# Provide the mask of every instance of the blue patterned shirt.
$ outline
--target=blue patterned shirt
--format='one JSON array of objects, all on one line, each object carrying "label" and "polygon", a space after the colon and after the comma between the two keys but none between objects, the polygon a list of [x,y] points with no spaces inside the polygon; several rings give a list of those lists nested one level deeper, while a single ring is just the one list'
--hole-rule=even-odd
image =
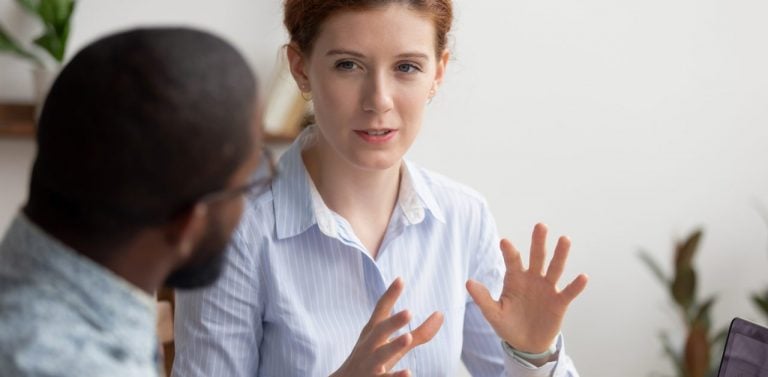
[{"label": "blue patterned shirt", "polygon": [[152,297],[117,276],[110,271],[77,253],[48,235],[20,213],[14,220],[0,244],[0,374],[4,377],[151,377],[158,376],[156,324],[156,306]]},{"label": "blue patterned shirt", "polygon": [[173,374],[177,377],[327,376],[338,368],[351,352],[378,299],[397,276],[404,278],[405,288],[393,311],[408,309],[413,315],[407,330],[412,330],[436,310],[445,315],[444,325],[430,343],[412,349],[394,369],[409,368],[415,376],[456,376],[462,360],[474,376],[578,376],[558,336],[558,359],[537,369],[505,354],[500,340],[466,292],[465,283],[468,277],[483,282],[497,297],[501,289],[504,268],[495,223],[484,199],[474,191],[405,161],[397,204],[376,259],[372,259],[345,219],[327,208],[307,174],[300,152],[313,138],[311,129],[305,131],[283,156],[279,164],[280,174],[271,191],[251,200],[228,253],[223,277],[213,286],[201,291],[177,294],[176,321],[176,358]]}]

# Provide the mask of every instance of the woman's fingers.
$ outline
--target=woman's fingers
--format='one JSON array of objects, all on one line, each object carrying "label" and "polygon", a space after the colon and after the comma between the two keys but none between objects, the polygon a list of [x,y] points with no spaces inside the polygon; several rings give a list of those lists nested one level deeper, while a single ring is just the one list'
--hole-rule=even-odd
[{"label": "woman's fingers", "polygon": [[363,330],[363,333],[372,330],[376,324],[390,317],[393,308],[396,302],[403,290],[404,284],[401,278],[397,277],[388,288],[378,301],[375,307],[368,323]]},{"label": "woman's fingers", "polygon": [[532,236],[531,248],[530,250],[529,271],[538,275],[543,275],[543,268],[546,256],[546,246],[547,226],[542,223],[539,223],[535,225]]},{"label": "woman's fingers", "polygon": [[371,330],[367,342],[372,348],[387,342],[391,335],[404,326],[410,321],[411,315],[409,311],[403,310],[376,324]]},{"label": "woman's fingers", "polygon": [[567,304],[570,304],[586,287],[588,280],[587,274],[580,274],[567,286],[563,289],[561,293],[565,300]]},{"label": "woman's fingers", "polygon": [[389,315],[404,287],[403,280],[397,277],[377,303],[368,322],[362,331],[357,344],[351,354],[340,368],[331,376],[338,377],[378,376],[401,377],[411,377],[410,370],[403,370],[395,372],[387,372],[406,354],[413,348],[429,341],[437,334],[443,323],[443,315],[436,311],[414,330],[390,340],[389,337],[408,323],[411,318],[410,312],[404,310],[393,315]]},{"label": "woman's fingers", "polygon": [[[391,369],[406,353],[411,351],[412,349],[428,342],[435,336],[443,324],[444,316],[439,312],[434,312],[420,325],[412,331],[399,337],[395,340],[393,342],[409,335],[410,343],[403,349],[391,359],[387,363],[385,366],[386,370]],[[388,347],[391,344],[387,344]]]},{"label": "woman's fingers", "polygon": [[479,308],[486,319],[489,323],[493,324],[497,321],[498,308],[498,304],[492,297],[488,289],[480,282],[471,279],[466,282],[466,287],[473,300]]},{"label": "woman's fingers", "polygon": [[382,374],[381,376],[386,377],[411,377],[412,375],[410,371],[410,370],[405,369],[407,370],[396,371],[398,372]]},{"label": "woman's fingers", "polygon": [[435,336],[443,324],[444,318],[443,314],[439,312],[434,312],[420,325],[414,330],[411,333],[413,337],[413,343],[411,348],[413,348],[429,341]]},{"label": "woman's fingers", "polygon": [[413,336],[409,332],[396,338],[375,350],[372,355],[374,363],[382,368],[382,373],[392,368],[413,346]]},{"label": "woman's fingers", "polygon": [[505,264],[506,270],[508,272],[520,272],[524,271],[524,268],[520,253],[512,243],[507,239],[502,239],[500,243],[500,247]]},{"label": "woman's fingers", "polygon": [[563,273],[567,259],[571,244],[570,238],[564,236],[559,239],[552,259],[547,269],[546,278],[551,284],[556,285]]}]

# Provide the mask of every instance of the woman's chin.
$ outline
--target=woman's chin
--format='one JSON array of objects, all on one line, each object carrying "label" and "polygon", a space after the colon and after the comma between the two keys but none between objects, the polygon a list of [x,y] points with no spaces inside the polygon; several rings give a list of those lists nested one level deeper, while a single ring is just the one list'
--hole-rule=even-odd
[{"label": "woman's chin", "polygon": [[371,171],[385,171],[393,169],[399,169],[403,157],[401,154],[387,153],[386,154],[378,152],[376,153],[366,153],[362,155],[353,156],[350,161],[353,165],[362,170]]}]

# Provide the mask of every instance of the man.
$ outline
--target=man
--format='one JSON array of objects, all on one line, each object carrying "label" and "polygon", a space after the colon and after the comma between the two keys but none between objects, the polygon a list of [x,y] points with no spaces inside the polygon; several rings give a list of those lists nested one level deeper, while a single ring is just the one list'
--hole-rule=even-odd
[{"label": "man", "polygon": [[51,89],[39,121],[37,156],[32,170],[28,201],[0,242],[0,375],[5,376],[154,376],[159,373],[153,292],[165,284],[179,288],[202,287],[215,281],[221,268],[223,252],[245,206],[243,196],[249,191],[259,191],[269,186],[269,177],[251,180],[262,161],[260,115],[257,110],[255,78],[242,56],[223,40],[203,32],[180,28],[159,28],[128,31],[103,38],[80,51],[61,73]]}]

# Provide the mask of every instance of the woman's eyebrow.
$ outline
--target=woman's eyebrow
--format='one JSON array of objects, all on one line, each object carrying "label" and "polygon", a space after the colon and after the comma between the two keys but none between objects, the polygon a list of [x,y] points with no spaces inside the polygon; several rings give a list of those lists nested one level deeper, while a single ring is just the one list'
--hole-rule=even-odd
[{"label": "woman's eyebrow", "polygon": [[408,52],[397,55],[398,58],[410,58],[423,59],[427,60],[430,58],[427,54],[419,52]]},{"label": "woman's eyebrow", "polygon": [[326,52],[325,56],[344,55],[350,55],[352,56],[362,58],[366,56],[356,51],[355,51],[339,49],[333,49]]},{"label": "woman's eyebrow", "polygon": [[[338,49],[332,49],[327,51],[325,55],[328,56],[343,55],[347,55],[356,57],[360,58],[364,58],[365,56],[364,54],[352,50]],[[406,52],[396,55],[397,58],[406,58],[421,59],[428,60],[429,58],[428,54],[420,52]]]}]

